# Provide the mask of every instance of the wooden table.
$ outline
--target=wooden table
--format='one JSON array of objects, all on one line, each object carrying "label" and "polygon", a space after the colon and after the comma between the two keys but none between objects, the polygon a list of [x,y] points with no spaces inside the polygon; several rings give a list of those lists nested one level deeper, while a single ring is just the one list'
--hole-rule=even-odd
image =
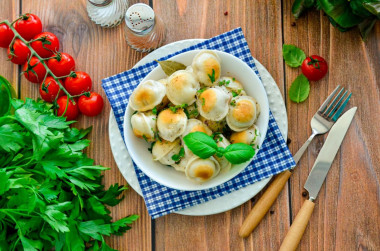
[{"label": "wooden table", "polygon": [[[356,29],[343,33],[332,27],[322,12],[313,11],[296,21],[291,14],[292,1],[236,0],[221,1],[195,0],[153,0],[152,4],[156,13],[162,17],[167,27],[167,43],[190,38],[209,38],[237,27],[242,27],[252,53],[269,71],[276,81],[286,102],[289,122],[289,146],[292,153],[296,152],[311,132],[309,124],[312,116],[325,98],[339,83],[354,92],[348,107],[358,106],[358,111],[319,195],[316,207],[300,245],[300,250],[380,250],[380,78],[380,21],[376,25],[366,44],[362,41]],[[249,238],[243,240],[238,235],[239,228],[258,196],[231,211],[211,216],[193,217],[172,214],[151,221],[143,200],[132,188],[126,192],[126,199],[111,210],[115,219],[131,214],[139,214],[140,218],[124,236],[108,238],[108,242],[115,249],[124,250],[277,250],[304,200],[303,186],[325,138],[321,135],[313,141],[291,178],[289,183],[262,222]],[[70,54],[76,59],[77,69],[88,72],[93,78],[95,91],[105,95],[101,87],[101,79],[129,69],[146,54],[133,51],[124,40],[123,25],[110,29],[104,29],[96,25],[88,18],[84,0],[0,0],[0,19],[14,20],[19,14],[29,12],[36,14],[42,19],[44,30],[55,33],[60,40],[61,50]],[[296,45],[304,50],[307,55],[318,54],[324,57],[330,65],[329,74],[323,80],[311,83],[310,97],[302,104],[291,103],[286,93],[291,83],[300,73],[300,69],[292,69],[284,64],[281,51],[283,43]],[[108,121],[110,105],[106,102],[103,114],[94,118],[80,117],[76,127],[94,126],[90,139],[92,143],[87,152],[98,163],[112,168],[105,175],[105,186],[115,183],[126,184],[113,159],[108,139]],[[37,85],[30,83],[20,76],[21,68],[7,62],[5,49],[0,51],[0,74],[11,80],[21,98],[39,96]],[[130,5],[138,1],[130,0]]]}]

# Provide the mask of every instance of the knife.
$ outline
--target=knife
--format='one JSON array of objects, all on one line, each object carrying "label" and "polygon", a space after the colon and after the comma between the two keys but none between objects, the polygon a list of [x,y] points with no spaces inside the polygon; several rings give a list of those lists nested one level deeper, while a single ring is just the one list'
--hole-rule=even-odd
[{"label": "knife", "polygon": [[355,114],[358,107],[353,107],[344,114],[342,115],[331,129],[310,173],[304,187],[309,192],[309,199],[304,202],[294,221],[291,226],[280,247],[280,251],[295,250],[297,247],[307,226],[315,205],[315,200],[337,153]]}]

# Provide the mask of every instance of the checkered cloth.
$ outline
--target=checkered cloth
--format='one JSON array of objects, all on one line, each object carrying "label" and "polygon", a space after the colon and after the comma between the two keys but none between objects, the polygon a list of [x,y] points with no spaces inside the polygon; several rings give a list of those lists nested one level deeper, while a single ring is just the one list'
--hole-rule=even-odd
[{"label": "checkered cloth", "polygon": [[[234,178],[216,187],[210,189],[197,191],[182,191],[169,188],[159,184],[151,179],[146,175],[134,164],[135,169],[147,208],[149,213],[153,219],[179,210],[212,200],[232,192],[290,168],[295,165],[293,158],[281,134],[277,124],[272,114],[270,113],[269,125],[266,137],[260,150],[247,168]],[[153,61],[146,64],[107,78],[102,80],[102,86],[110,102],[122,136],[123,134],[123,119],[130,95],[143,78],[153,69],[157,66],[157,62]],[[158,60],[165,60],[175,55],[188,51],[196,49],[210,49],[223,51],[231,54],[245,61],[255,72],[260,77],[241,29],[240,27],[180,51],[177,51]]]}]

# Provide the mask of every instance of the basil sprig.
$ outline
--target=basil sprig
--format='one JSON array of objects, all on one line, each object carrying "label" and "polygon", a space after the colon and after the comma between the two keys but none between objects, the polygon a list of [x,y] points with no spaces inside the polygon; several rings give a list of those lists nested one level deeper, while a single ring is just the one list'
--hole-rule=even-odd
[{"label": "basil sprig", "polygon": [[201,132],[192,132],[185,136],[183,139],[186,145],[194,154],[203,159],[205,159],[215,155],[219,157],[225,157],[230,163],[234,164],[238,164],[243,163],[251,159],[255,154],[255,150],[250,146],[246,144],[240,143],[231,144],[225,148],[217,146],[216,142],[209,136],[205,133]]},{"label": "basil sprig", "polygon": [[306,59],[306,56],[304,52],[299,48],[293,45],[285,44],[283,46],[283,57],[285,61],[285,63],[292,67],[297,67],[301,66],[302,62]]}]

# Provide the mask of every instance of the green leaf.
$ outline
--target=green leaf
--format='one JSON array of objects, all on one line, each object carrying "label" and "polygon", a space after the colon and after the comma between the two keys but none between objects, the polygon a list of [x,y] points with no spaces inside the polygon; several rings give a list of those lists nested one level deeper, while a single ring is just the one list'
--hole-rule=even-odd
[{"label": "green leaf", "polygon": [[87,200],[87,201],[89,204],[89,208],[90,208],[95,212],[101,215],[104,215],[108,214],[108,210],[106,208],[104,204],[103,204],[94,197],[92,197]]},{"label": "green leaf", "polygon": [[178,162],[182,159],[181,158],[185,156],[185,152],[183,147],[182,146],[178,154],[175,154],[172,156],[172,160],[176,161],[174,162]]},{"label": "green leaf", "polygon": [[131,215],[127,217],[126,217],[114,222],[111,224],[112,232],[112,233],[116,235],[120,235],[131,228],[129,225],[131,224],[139,218],[139,216],[137,215]]},{"label": "green leaf", "polygon": [[159,64],[166,75],[169,76],[171,75],[175,72],[179,70],[185,70],[186,68],[187,67],[183,64],[175,61],[168,60],[164,61],[160,61],[154,60]]},{"label": "green leaf", "polygon": [[255,150],[250,146],[246,144],[242,143],[236,143],[230,145],[226,147],[226,152],[225,150],[224,156],[227,160],[233,164],[238,164],[243,163],[250,160],[255,154]]},{"label": "green leaf", "polygon": [[378,20],[374,17],[375,18],[369,18],[365,19],[362,23],[361,22],[358,26],[361,36],[364,41],[366,41],[370,33],[377,21]]},{"label": "green leaf", "polygon": [[124,186],[119,186],[116,182],[116,184],[111,185],[108,190],[104,191],[103,191],[99,194],[97,194],[97,196],[101,202],[102,202],[110,206],[114,206],[118,204],[124,197],[122,197],[119,199],[116,198],[123,192],[123,191],[128,189],[128,187]]},{"label": "green leaf", "polygon": [[20,238],[22,245],[24,249],[24,251],[37,251],[42,249],[43,245],[41,241],[37,240],[35,240],[29,239],[21,235]]},{"label": "green leaf", "polygon": [[292,67],[299,67],[306,58],[306,56],[304,52],[300,49],[297,47],[293,45],[284,44],[283,47],[283,57],[285,61],[285,63]]},{"label": "green leaf", "polygon": [[187,146],[194,154],[203,159],[205,159],[215,154],[218,148],[218,147],[214,140],[209,136],[205,133],[201,132],[193,132],[186,135],[183,139],[184,141]]},{"label": "green leaf", "polygon": [[294,80],[289,90],[289,98],[294,102],[299,103],[305,101],[309,95],[310,89],[310,85],[308,79],[302,74],[301,74]]},{"label": "green leaf", "polygon": [[10,186],[10,184],[9,180],[10,174],[7,174],[5,170],[4,169],[0,169],[0,195],[2,195],[9,190]]},{"label": "green leaf", "polygon": [[89,236],[97,240],[102,240],[102,235],[110,236],[111,232],[111,225],[109,224],[104,224],[104,220],[91,220],[93,221],[89,221],[81,222],[78,226],[78,228],[80,232]]},{"label": "green leaf", "polygon": [[380,1],[378,0],[375,0],[371,1],[367,1],[362,3],[364,8],[374,15],[377,16],[378,19],[380,19]]},{"label": "green leaf", "polygon": [[2,149],[7,152],[17,152],[25,146],[24,135],[22,127],[17,124],[13,123],[14,124],[6,124],[1,126],[0,129],[0,150]]},{"label": "green leaf", "polygon": [[315,0],[295,0],[292,6],[292,12],[294,16],[296,19],[306,10],[314,6],[315,4]]},{"label": "green leaf", "polygon": [[45,210],[43,215],[40,216],[56,231],[59,232],[69,232],[69,230],[67,220],[67,215],[60,211],[54,208],[55,207],[48,206],[46,212]]}]

